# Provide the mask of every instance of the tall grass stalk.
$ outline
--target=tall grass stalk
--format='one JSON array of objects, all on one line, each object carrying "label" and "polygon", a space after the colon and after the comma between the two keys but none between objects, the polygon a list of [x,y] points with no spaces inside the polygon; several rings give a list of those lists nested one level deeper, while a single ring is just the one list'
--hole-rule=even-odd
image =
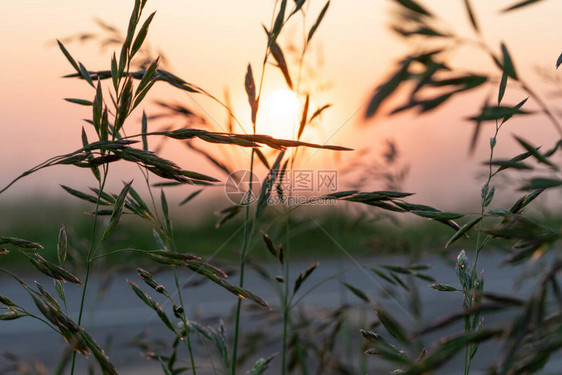
[{"label": "tall grass stalk", "polygon": [[[239,268],[239,286],[243,288],[244,284],[246,257],[249,247],[252,230],[250,222],[250,201],[252,194],[252,184],[254,165],[254,150],[252,150],[250,158],[250,172],[249,189],[246,198],[245,207],[244,228],[242,248],[240,257]],[[234,340],[233,345],[230,374],[235,375],[237,370],[238,354],[238,346],[240,331],[240,324],[242,299],[238,297],[236,308]]]},{"label": "tall grass stalk", "polygon": [[[287,370],[287,350],[288,332],[290,321],[290,291],[289,287],[290,255],[291,247],[290,249],[291,237],[291,224],[290,220],[291,216],[290,206],[287,214],[285,223],[286,229],[286,244],[284,248],[284,260],[283,264],[284,278],[284,286],[282,302],[283,318],[282,350],[282,355],[281,374],[285,375]],[[306,373],[306,369],[303,367],[303,373]],[[292,187],[289,192],[292,196]],[[290,198],[289,203],[290,205]]]},{"label": "tall grass stalk", "polygon": [[[82,289],[79,313],[77,323],[81,325],[85,303],[85,298],[89,282],[92,264],[96,258],[95,257],[97,247],[94,246],[96,239],[98,219],[98,213],[101,201],[102,194],[103,194],[109,170],[109,166],[104,165],[102,175],[98,185],[99,190],[97,195],[97,199],[92,226],[90,241],[90,245],[87,256],[86,265],[86,273]],[[71,374],[74,374],[76,361],[77,352],[73,350],[71,368]],[[101,245],[101,240],[99,245]]]}]

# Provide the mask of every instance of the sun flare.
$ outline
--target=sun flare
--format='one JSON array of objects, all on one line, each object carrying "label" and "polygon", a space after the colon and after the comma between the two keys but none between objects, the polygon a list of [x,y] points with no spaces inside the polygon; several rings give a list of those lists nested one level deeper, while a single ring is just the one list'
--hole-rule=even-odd
[{"label": "sun flare", "polygon": [[290,139],[294,138],[296,133],[299,118],[300,102],[297,96],[293,91],[286,89],[277,89],[264,98],[263,107],[261,108],[263,116],[258,123],[258,132],[270,135],[277,138]]}]

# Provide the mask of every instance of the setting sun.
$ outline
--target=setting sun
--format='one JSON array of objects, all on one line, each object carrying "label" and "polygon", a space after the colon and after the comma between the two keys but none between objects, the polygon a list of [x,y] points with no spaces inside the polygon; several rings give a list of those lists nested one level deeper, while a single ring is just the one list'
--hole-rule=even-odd
[{"label": "setting sun", "polygon": [[264,100],[261,114],[263,115],[258,124],[258,132],[270,135],[277,138],[281,138],[285,139],[294,138],[299,118],[300,102],[297,96],[293,91],[286,89],[277,89],[266,96]]}]

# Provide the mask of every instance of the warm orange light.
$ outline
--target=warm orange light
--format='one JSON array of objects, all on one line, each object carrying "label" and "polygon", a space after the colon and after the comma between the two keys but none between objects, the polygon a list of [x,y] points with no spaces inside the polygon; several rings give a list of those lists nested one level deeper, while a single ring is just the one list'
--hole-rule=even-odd
[{"label": "warm orange light", "polygon": [[294,138],[295,136],[300,113],[300,102],[297,96],[293,91],[286,89],[277,89],[264,98],[260,111],[260,116],[257,127],[259,133],[267,134],[277,138],[288,139]]}]

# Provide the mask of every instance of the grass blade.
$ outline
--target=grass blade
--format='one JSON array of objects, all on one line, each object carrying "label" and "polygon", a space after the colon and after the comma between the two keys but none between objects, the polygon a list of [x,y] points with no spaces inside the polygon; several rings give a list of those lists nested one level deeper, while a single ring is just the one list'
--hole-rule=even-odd
[{"label": "grass blade", "polygon": [[445,246],[446,249],[449,246],[454,242],[464,235],[472,228],[482,220],[483,218],[484,217],[480,216],[463,225],[448,241]]},{"label": "grass blade", "polygon": [[464,0],[465,7],[467,12],[469,16],[470,21],[473,27],[476,32],[480,33],[480,30],[474,13],[471,6],[470,1],[471,0]]},{"label": "grass blade", "polygon": [[325,5],[321,11],[315,23],[311,28],[308,34],[306,43],[308,44],[314,35],[323,19],[327,11],[330,4],[330,0],[325,4]]},{"label": "grass blade", "polygon": [[521,1],[513,5],[503,9],[502,12],[504,13],[512,11],[526,6],[531,5],[540,1],[543,1],[541,0],[523,0],[525,1]]},{"label": "grass blade", "polygon": [[249,103],[251,108],[251,116],[252,124],[255,125],[256,121],[257,105],[256,98],[256,89],[251,66],[252,65],[248,64],[247,71],[245,78],[245,88],[248,98]]},{"label": "grass blade", "polygon": [[122,215],[124,209],[125,203],[125,199],[127,196],[130,188],[133,181],[132,180],[125,185],[116,199],[113,209],[111,217],[108,225],[102,237],[102,241],[105,241],[112,233],[119,221]]},{"label": "grass blade", "polygon": [[133,44],[131,48],[130,54],[130,58],[132,58],[141,47],[146,37],[150,24],[155,16],[156,12],[153,12],[147,19],[141,27]]},{"label": "grass blade", "polygon": [[364,292],[353,286],[345,282],[342,282],[342,284],[356,296],[366,303],[370,303],[371,302],[369,298]]}]

